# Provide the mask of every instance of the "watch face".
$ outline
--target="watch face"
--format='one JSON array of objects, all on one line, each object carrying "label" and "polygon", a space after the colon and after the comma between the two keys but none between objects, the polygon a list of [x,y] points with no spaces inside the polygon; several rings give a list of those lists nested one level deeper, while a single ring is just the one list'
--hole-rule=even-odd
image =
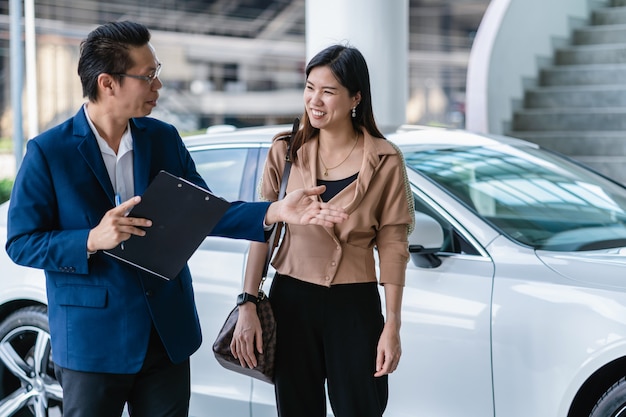
[{"label": "watch face", "polygon": [[253,296],[247,293],[241,293],[243,294],[239,294],[237,298],[237,305],[241,305],[245,303],[250,301],[251,302],[256,303],[256,297]]}]

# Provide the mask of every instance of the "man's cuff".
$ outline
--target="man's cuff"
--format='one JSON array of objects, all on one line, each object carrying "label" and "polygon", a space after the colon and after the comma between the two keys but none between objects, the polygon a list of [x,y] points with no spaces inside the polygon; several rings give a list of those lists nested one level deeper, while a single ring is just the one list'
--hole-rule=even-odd
[{"label": "man's cuff", "polygon": [[[264,223],[265,239],[266,242],[270,239],[272,234],[274,230],[277,225],[275,224],[268,226]],[[270,228],[267,228],[268,227]]]}]

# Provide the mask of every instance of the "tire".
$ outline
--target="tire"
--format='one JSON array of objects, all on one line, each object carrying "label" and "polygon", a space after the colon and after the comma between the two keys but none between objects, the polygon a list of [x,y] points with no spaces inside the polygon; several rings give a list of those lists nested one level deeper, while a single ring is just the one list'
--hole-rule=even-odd
[{"label": "tire", "polygon": [[56,417],[62,415],[62,389],[55,376],[51,353],[49,328],[46,308],[42,306],[33,306],[20,309],[9,316],[0,324],[0,416],[31,417]]},{"label": "tire", "polygon": [[626,378],[623,377],[609,388],[599,399],[592,410],[590,417],[626,417]]}]

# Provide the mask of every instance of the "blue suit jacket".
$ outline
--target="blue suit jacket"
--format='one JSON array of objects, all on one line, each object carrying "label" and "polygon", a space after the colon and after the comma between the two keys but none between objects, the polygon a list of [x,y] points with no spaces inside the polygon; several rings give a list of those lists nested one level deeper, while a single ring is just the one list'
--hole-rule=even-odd
[{"label": "blue suit jacket", "polygon": [[[45,269],[53,359],[60,366],[81,371],[113,373],[134,373],[139,371],[145,356],[152,322],[161,337],[171,359],[176,363],[187,359],[201,344],[201,334],[189,270],[186,266],[175,280],[167,281],[135,268],[99,252],[88,258],[86,244],[89,231],[99,223],[106,211],[114,207],[114,192],[96,140],[81,109],[73,118],[29,141],[22,165],[16,177],[8,215],[7,252],[16,264]],[[200,176],[176,129],[170,125],[151,118],[137,118],[130,121],[134,145],[134,185],[136,194],[140,195],[160,170],[165,170],[203,187],[208,187]],[[213,231],[214,235],[261,241],[266,240],[262,224],[268,204],[235,202]]]}]

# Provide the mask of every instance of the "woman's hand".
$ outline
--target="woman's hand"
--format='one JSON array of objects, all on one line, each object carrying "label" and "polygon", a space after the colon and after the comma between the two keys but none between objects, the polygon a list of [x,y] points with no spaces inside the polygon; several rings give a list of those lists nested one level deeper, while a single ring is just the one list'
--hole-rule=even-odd
[{"label": "woman's hand", "polygon": [[262,340],[262,331],[259,319],[256,310],[256,305],[251,301],[239,306],[239,314],[237,323],[234,332],[232,341],[230,346],[234,357],[240,361],[242,367],[253,368],[257,366],[257,359],[255,353],[255,348],[259,353],[263,353]]},{"label": "woman's hand", "polygon": [[392,373],[396,370],[400,360],[401,354],[401,347],[399,327],[388,322],[384,326],[383,331],[379,339],[377,350],[376,367],[375,377],[378,377]]}]

